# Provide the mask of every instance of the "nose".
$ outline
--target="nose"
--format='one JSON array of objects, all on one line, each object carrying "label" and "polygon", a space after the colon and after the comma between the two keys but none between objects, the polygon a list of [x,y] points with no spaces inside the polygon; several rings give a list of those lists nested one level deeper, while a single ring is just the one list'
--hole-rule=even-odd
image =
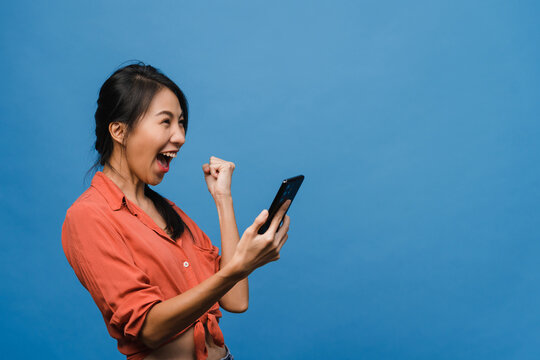
[{"label": "nose", "polygon": [[175,146],[180,147],[185,143],[185,131],[182,125],[177,125],[174,130],[173,132],[170,140]]}]

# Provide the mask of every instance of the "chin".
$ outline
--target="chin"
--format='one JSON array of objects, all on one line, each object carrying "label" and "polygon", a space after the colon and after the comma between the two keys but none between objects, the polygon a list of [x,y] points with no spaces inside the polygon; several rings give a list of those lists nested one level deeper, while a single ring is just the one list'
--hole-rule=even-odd
[{"label": "chin", "polygon": [[158,177],[160,176],[154,176],[156,177],[151,177],[148,182],[146,182],[148,185],[155,186],[161,183],[163,179],[164,176]]}]

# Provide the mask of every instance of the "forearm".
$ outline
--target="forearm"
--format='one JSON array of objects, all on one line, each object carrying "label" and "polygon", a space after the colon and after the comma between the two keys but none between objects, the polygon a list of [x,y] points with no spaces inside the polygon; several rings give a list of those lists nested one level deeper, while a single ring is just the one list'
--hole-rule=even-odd
[{"label": "forearm", "polygon": [[[216,199],[216,203],[219,219],[221,235],[221,257],[220,268],[225,267],[231,260],[235,251],[240,238],[235,217],[233,201],[231,196]],[[225,310],[233,312],[242,312],[247,309],[249,302],[249,295],[248,278],[246,277],[240,281],[228,292],[220,299],[220,304]]]},{"label": "forearm", "polygon": [[152,307],[148,313],[141,331],[141,339],[145,344],[151,348],[155,348],[168,339],[177,333],[188,327],[207,311],[214,304],[235,285],[241,276],[236,272],[232,265],[223,268],[215,274],[196,286],[183,293],[165,301],[158,303]]}]

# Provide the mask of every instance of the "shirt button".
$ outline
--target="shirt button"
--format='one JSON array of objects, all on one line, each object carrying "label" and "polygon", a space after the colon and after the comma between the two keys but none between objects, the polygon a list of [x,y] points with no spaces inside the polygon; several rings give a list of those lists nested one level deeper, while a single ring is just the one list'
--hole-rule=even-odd
[{"label": "shirt button", "polygon": [[189,265],[189,264],[186,260],[183,264],[184,267],[188,267]]}]

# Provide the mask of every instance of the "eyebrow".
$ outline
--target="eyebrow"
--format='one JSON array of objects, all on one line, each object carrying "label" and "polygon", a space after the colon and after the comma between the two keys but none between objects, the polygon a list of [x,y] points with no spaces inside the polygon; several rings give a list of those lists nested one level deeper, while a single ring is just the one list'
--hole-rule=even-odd
[{"label": "eyebrow", "polygon": [[[163,110],[156,114],[156,116],[158,116],[164,114],[170,116],[171,118],[175,118],[174,117],[173,113],[167,110]],[[178,118],[179,118],[179,119],[183,117],[183,111]]]}]

